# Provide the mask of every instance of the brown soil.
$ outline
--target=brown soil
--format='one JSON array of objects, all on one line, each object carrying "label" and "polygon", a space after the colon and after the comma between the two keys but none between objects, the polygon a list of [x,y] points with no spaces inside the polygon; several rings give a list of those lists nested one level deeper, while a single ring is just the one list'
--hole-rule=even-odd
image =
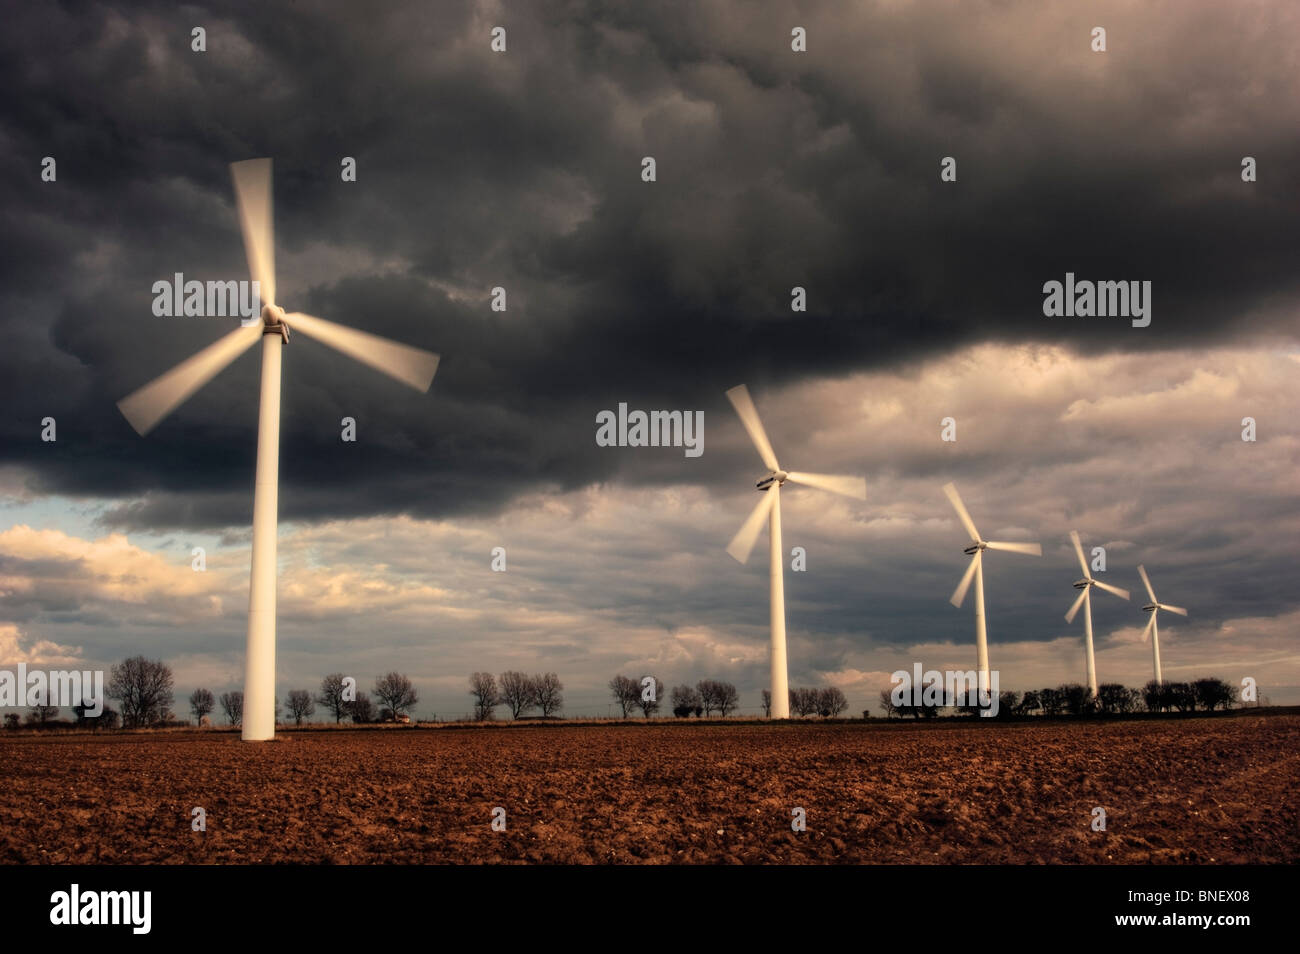
[{"label": "brown soil", "polygon": [[[751,863],[1231,863],[1300,861],[1300,717],[1244,717],[1182,721],[984,725],[679,725],[285,732],[273,743],[243,744],[234,733],[202,732],[0,737],[0,861],[11,863],[746,862]],[[206,808],[207,832],[191,832],[192,807]],[[507,809],[507,831],[491,831],[493,807]],[[1106,832],[1091,830],[1093,807],[1106,809]],[[791,831],[794,807],[806,809],[807,831]]]}]

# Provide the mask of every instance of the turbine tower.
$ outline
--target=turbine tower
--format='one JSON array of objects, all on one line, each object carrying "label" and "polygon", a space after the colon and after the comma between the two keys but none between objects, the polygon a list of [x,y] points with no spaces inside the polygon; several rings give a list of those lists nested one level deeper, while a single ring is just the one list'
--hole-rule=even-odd
[{"label": "turbine tower", "polygon": [[293,328],[422,392],[428,391],[440,356],[302,313],[287,313],[276,304],[271,177],[272,161],[265,158],[234,163],[230,166],[251,278],[259,283],[262,305],[260,322],[238,328],[117,403],[120,411],[142,436],[260,339],[263,345],[253,515],[253,532],[242,738],[248,742],[274,738],[278,485],[281,354]]},{"label": "turbine tower", "polygon": [[972,556],[972,560],[950,599],[954,606],[960,609],[973,578],[975,582],[975,603],[977,666],[980,689],[990,691],[990,682],[988,658],[982,563],[982,554],[985,549],[1001,550],[1031,555],[1041,556],[1041,545],[1037,543],[995,542],[982,540],[954,485],[951,481],[942,488],[974,543],[963,551]]},{"label": "turbine tower", "polygon": [[1092,578],[1083,551],[1078,531],[1071,531],[1070,535],[1084,575],[1083,579],[1073,582],[1074,587],[1080,589],[1081,593],[1065,615],[1067,623],[1072,622],[1082,604],[1084,610],[1086,671],[1088,687],[1094,699],[1098,696],[1095,663],[1093,631],[1090,601],[1090,591],[1093,586],[1097,586],[1126,600],[1130,599],[1129,591]]},{"label": "turbine tower", "polygon": [[755,485],[763,496],[727,547],[727,552],[740,563],[746,564],[766,519],[769,525],[770,554],[771,672],[771,719],[789,719],[789,701],[783,581],[784,566],[779,494],[782,484],[787,480],[862,500],[867,499],[865,478],[798,472],[787,472],[782,470],[773,451],[746,386],[742,384],[727,391],[726,395],[733,405],[769,473]]},{"label": "turbine tower", "polygon": [[1157,618],[1159,610],[1163,609],[1185,617],[1189,614],[1185,608],[1158,602],[1147,574],[1143,566],[1139,565],[1138,570],[1151,602],[1142,609],[1151,614],[1149,621],[1142,635],[1144,643],[1149,635],[1152,641],[1153,661],[1155,680],[1158,685],[1162,685],[1162,674],[1158,638],[1158,627]]}]

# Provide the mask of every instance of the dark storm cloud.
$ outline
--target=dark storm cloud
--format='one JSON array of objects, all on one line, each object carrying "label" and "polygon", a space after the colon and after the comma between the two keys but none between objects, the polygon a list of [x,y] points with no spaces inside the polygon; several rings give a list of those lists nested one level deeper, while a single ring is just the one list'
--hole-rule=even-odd
[{"label": "dark storm cloud", "polygon": [[[105,519],[126,528],[241,526],[249,520],[258,362],[246,354],[144,440],[134,435],[113,404],[229,327],[211,319],[161,319],[150,314],[151,283],[179,271],[196,278],[244,277],[245,267],[226,164],[255,155],[274,156],[280,303],[443,353],[432,391],[421,397],[299,335],[285,354],[282,519],[403,512],[425,515],[493,512],[522,491],[603,481],[704,481],[755,465],[721,392],[742,379],[758,387],[908,362],[978,340],[1045,340],[1085,350],[1171,348],[1294,330],[1299,138],[1286,108],[1297,100],[1290,39],[1300,26],[1294,6],[1278,2],[1245,19],[1219,4],[1090,5],[1086,14],[1033,3],[875,6],[756,4],[519,4],[492,14],[465,2],[360,8],[247,4],[232,10],[133,4],[11,10],[0,50],[4,85],[2,291],[5,461],[26,467],[36,490],[122,499]],[[704,409],[709,453],[685,471],[678,451],[624,455],[594,447],[594,414],[617,405]],[[1152,280],[1155,319],[1144,331],[1117,319],[1049,320],[1041,314],[1041,284],[1072,270],[1082,278]],[[1239,182],[1241,156],[1259,158],[1260,183]],[[809,313],[789,312],[790,286],[808,288]],[[340,443],[338,420],[356,417],[362,441]],[[508,53],[489,52],[488,29],[507,26]],[[808,27],[809,53],[790,52],[789,28]],[[1087,49],[1093,25],[1108,27],[1109,53]],[[959,182],[939,182],[939,158],[957,157]],[[58,418],[59,443],[40,443],[38,421]],[[43,155],[59,159],[58,183],[38,181]],[[509,312],[490,312],[488,290],[507,287]],[[357,158],[358,182],[339,182],[339,159]],[[656,157],[659,182],[640,182],[641,156]],[[190,52],[191,27],[208,29],[208,53]]]}]

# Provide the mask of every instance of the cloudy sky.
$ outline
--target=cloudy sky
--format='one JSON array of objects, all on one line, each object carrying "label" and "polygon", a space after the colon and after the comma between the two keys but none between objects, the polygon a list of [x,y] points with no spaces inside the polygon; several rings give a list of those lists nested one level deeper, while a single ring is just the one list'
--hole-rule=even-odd
[{"label": "cloudy sky", "polygon": [[[1083,681],[1082,625],[1064,623],[1078,571],[1067,533],[1107,550],[1107,581],[1135,592],[1131,603],[1097,592],[1098,678],[1140,686],[1152,673],[1136,565],[1144,562],[1162,599],[1191,609],[1188,619],[1161,618],[1165,677],[1256,677],[1272,702],[1300,702],[1298,538],[1300,228],[1300,77],[1293,52],[1300,12],[1293,3],[557,3],[438,2],[356,11],[356,4],[106,4],[12,10],[0,43],[5,100],[0,113],[0,324],[0,662],[99,667],[138,652],[167,659],[177,672],[178,707],[197,684],[220,691],[242,685],[259,361],[250,351],[142,439],[114,403],[231,329],[233,319],[154,317],[152,284],[177,272],[202,281],[248,278],[227,164],[273,156],[279,304],[441,353],[433,388],[422,396],[302,335],[284,350],[278,691],[315,687],[324,673],[407,672],[418,685],[421,717],[463,715],[471,670],[557,671],[572,714],[605,714],[610,675],[732,679],[753,712],[768,676],[766,549],[741,567],[725,553],[765,471],[723,392],[747,382],[783,466],[866,477],[865,503],[786,485],[785,546],[807,549],[807,572],[786,574],[791,685],[838,684],[860,712],[898,668],[974,665],[973,614],[946,601],[964,569],[966,537],[940,489],[955,480],[984,537],[1042,541],[1043,558],[993,552],[986,562],[990,657],[1005,689]],[[704,412],[704,450],[597,447],[595,416],[619,406]],[[1152,320],[1044,317],[1043,284],[1077,278],[1152,282]],[[807,312],[791,311],[791,287],[807,289]],[[340,440],[341,417],[357,420],[358,441]],[[956,159],[957,182],[940,181],[942,157]],[[207,549],[207,572],[191,570],[192,547]],[[943,417],[957,420],[957,441],[939,439]],[[506,27],[506,52],[489,48],[494,26]],[[793,28],[807,30],[807,53],[791,51]],[[341,159],[356,158],[357,181],[342,182]],[[507,289],[507,311],[490,309],[494,286]],[[207,52],[191,50],[192,28],[205,28]],[[1257,182],[1241,181],[1245,156],[1256,159]],[[1106,28],[1106,53],[1091,50],[1095,26]],[[57,441],[41,440],[44,417],[57,420]],[[507,552],[506,573],[489,566],[496,546]]]}]

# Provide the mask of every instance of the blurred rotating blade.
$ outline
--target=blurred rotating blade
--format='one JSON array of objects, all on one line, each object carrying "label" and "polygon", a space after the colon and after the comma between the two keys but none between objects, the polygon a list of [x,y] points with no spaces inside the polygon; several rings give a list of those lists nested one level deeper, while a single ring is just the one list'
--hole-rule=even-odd
[{"label": "blurred rotating blade", "polygon": [[1067,623],[1072,622],[1084,602],[1088,597],[1089,588],[1085,586],[1082,589],[1079,596],[1064,616]]},{"label": "blurred rotating blade", "polygon": [[1129,600],[1131,595],[1129,591],[1095,579],[1093,584],[1123,599]]},{"label": "blurred rotating blade", "polygon": [[1092,579],[1082,548],[1079,534],[1075,531],[1071,531],[1070,536],[1085,579]]},{"label": "blurred rotating blade", "polygon": [[118,402],[118,407],[131,425],[141,435],[147,434],[166,416],[259,340],[264,329],[262,321],[252,325],[241,326]]},{"label": "blurred rotating blade", "polygon": [[1155,624],[1156,613],[1153,611],[1147,625],[1144,629],[1141,636],[1143,643],[1147,642]]},{"label": "blurred rotating blade", "polygon": [[251,278],[259,283],[262,303],[275,304],[276,286],[272,197],[272,159],[261,158],[232,163],[230,167]]},{"label": "blurred rotating blade", "polygon": [[981,542],[978,532],[953,483],[949,483],[943,486],[944,491],[958,515],[960,520],[970,536],[973,542],[977,543]]},{"label": "blurred rotating blade", "polygon": [[756,448],[765,466],[771,471],[775,472],[780,470],[779,464],[768,439],[756,409],[745,385],[741,384],[728,390],[725,394],[731,402]]},{"label": "blurred rotating blade", "polygon": [[972,558],[967,570],[950,598],[950,602],[956,607],[960,608],[974,576],[981,557],[982,551],[977,551]]},{"label": "blurred rotating blade", "polygon": [[1041,556],[1042,552],[1041,544],[1037,543],[1001,542],[988,542],[986,546],[990,549],[1021,553],[1022,554]]},{"label": "blurred rotating blade", "polygon": [[290,313],[285,316],[285,322],[292,331],[299,331],[422,392],[428,391],[439,362],[439,355],[378,336],[346,327],[303,313]]},{"label": "blurred rotating blade", "polygon": [[1147,593],[1152,603],[1158,603],[1148,576],[1143,565],[1138,565],[1138,571]]},{"label": "blurred rotating blade", "polygon": [[1184,608],[1166,604],[1158,604],[1159,608],[1182,616],[1188,616],[1188,611]]},{"label": "blurred rotating blade", "polygon": [[762,497],[726,549],[729,554],[740,563],[746,563],[777,498],[777,492],[773,490],[763,492]]},{"label": "blurred rotating blade", "polygon": [[858,477],[799,472],[789,472],[787,476],[790,481],[839,494],[861,500],[866,500],[866,483],[864,478]]}]

